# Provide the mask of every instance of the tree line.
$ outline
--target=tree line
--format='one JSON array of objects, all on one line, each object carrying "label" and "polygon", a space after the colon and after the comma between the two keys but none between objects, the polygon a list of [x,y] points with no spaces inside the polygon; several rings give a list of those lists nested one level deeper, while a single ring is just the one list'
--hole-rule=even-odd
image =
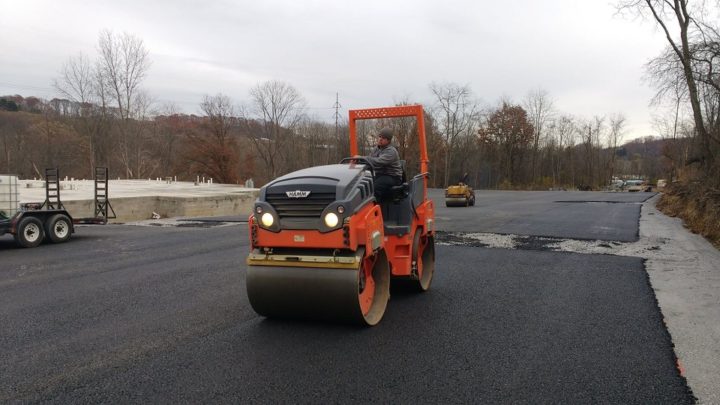
[{"label": "tree line", "polygon": [[[194,180],[198,177],[213,178],[215,182],[241,184],[251,178],[257,186],[285,173],[305,167],[334,163],[349,155],[347,122],[330,123],[307,114],[307,104],[301,93],[288,82],[270,81],[255,84],[240,103],[223,94],[205,95],[199,104],[201,115],[182,114],[172,105],[157,106],[141,85],[152,63],[142,40],[130,34],[100,33],[94,59],[81,54],[67,59],[53,85],[61,96],[48,101],[34,97],[8,96],[0,97],[0,173],[15,173],[24,178],[42,177],[44,167],[60,167],[64,176],[89,179],[97,166],[111,167],[111,177],[138,179],[173,176],[181,180]],[[431,103],[426,103],[426,131],[430,161],[430,186],[445,187],[468,173],[471,185],[480,188],[531,189],[566,188],[598,189],[608,185],[614,176],[641,176],[652,179],[674,175],[679,164],[672,152],[694,144],[694,135],[675,132],[675,137],[662,142],[663,153],[657,153],[656,139],[645,138],[632,144],[653,145],[649,148],[632,148],[621,143],[626,120],[620,112],[609,116],[578,117],[556,110],[551,95],[543,90],[530,91],[522,101],[502,100],[494,105],[481,105],[468,85],[430,82]],[[395,130],[395,144],[411,173],[419,166],[413,119],[361,121],[358,126],[360,150],[370,151],[376,131],[385,125]],[[414,100],[405,100],[399,104],[416,104]]]},{"label": "tree line", "polygon": [[[15,96],[4,98],[17,104],[19,109],[0,111],[0,172],[17,174],[24,178],[42,178],[44,167],[60,167],[64,176],[90,179],[94,166],[109,166],[113,177],[141,179],[171,176],[192,181],[198,177],[213,178],[215,182],[241,184],[252,178],[257,186],[287,172],[310,166],[335,163],[350,153],[347,122],[336,125],[307,117],[301,108],[280,109],[276,106],[259,104],[263,100],[283,100],[282,94],[298,95],[297,91],[285,83],[267,81],[253,89],[258,98],[258,111],[265,111],[261,117],[248,117],[225,95],[205,96],[200,105],[203,115],[161,114],[143,119],[124,120],[108,108],[104,113],[98,105],[82,105],[62,99],[45,100]],[[481,188],[572,188],[582,186],[597,188],[607,185],[613,175],[662,177],[662,167],[650,161],[658,161],[657,148],[636,148],[627,154],[622,146],[612,144],[613,129],[622,126],[615,119],[587,121],[563,115],[545,122],[546,130],[537,131],[524,107],[506,102],[487,111],[479,110],[462,119],[457,112],[440,112],[437,108],[426,110],[426,127],[432,187],[445,187],[468,173],[472,185]],[[419,166],[415,122],[411,119],[359,122],[360,149],[369,153],[374,143],[374,135],[381,126],[390,126],[396,134],[394,142],[411,173]]]}]

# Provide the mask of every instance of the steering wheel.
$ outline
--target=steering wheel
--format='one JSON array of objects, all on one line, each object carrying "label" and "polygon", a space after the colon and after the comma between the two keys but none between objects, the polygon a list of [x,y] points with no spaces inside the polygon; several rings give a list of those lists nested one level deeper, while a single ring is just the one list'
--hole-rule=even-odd
[{"label": "steering wheel", "polygon": [[375,176],[374,169],[372,165],[369,161],[369,160],[364,157],[346,157],[346,158],[341,159],[340,164],[347,163],[355,163],[364,164],[369,170],[374,179]]}]

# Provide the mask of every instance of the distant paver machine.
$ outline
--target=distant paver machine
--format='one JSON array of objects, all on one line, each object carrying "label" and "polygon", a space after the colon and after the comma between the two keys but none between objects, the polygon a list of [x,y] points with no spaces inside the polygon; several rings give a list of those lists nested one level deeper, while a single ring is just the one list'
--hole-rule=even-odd
[{"label": "distant paver machine", "polygon": [[58,168],[46,169],[45,178],[46,200],[42,203],[29,203],[19,204],[17,176],[7,175],[0,176],[0,236],[9,233],[14,235],[15,240],[19,246],[29,248],[38,246],[45,240],[52,243],[59,243],[66,242],[75,231],[74,224],[107,224],[108,219],[115,219],[116,215],[110,203],[108,196],[108,168],[98,166],[95,170],[94,187],[94,216],[85,218],[73,218],[61,202],[60,193],[60,177]]}]

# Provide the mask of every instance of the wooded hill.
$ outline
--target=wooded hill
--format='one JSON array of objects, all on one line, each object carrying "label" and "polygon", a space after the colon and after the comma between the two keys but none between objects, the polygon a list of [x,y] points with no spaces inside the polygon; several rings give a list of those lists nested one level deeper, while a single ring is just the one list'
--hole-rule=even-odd
[{"label": "wooded hill", "polygon": [[[111,177],[142,179],[175,176],[180,180],[195,180],[197,176],[213,178],[215,182],[241,184],[251,178],[257,186],[290,171],[315,165],[335,163],[349,155],[348,130],[344,121],[338,125],[311,119],[299,113],[291,127],[274,124],[278,119],[246,118],[235,114],[232,101],[225,96],[206,97],[200,107],[207,115],[158,114],[122,122],[115,109],[57,99],[47,101],[36,97],[0,96],[0,172],[17,174],[24,178],[41,178],[46,167],[60,167],[63,177],[90,178],[95,166],[111,167]],[[547,121],[545,133],[534,143],[536,131],[523,107],[506,103],[475,116],[471,131],[461,131],[452,140],[444,135],[431,110],[426,112],[432,187],[444,187],[468,172],[471,184],[478,188],[535,189],[590,187],[598,190],[608,185],[612,177],[641,177],[651,180],[671,177],[672,167],[664,153],[668,141],[649,137],[613,147],[606,145],[613,139],[611,127],[599,118],[590,123],[566,116]],[[373,146],[377,129],[389,125],[397,133],[394,142],[411,172],[418,166],[414,122],[410,118],[385,121],[360,122],[361,149],[369,151]]]}]

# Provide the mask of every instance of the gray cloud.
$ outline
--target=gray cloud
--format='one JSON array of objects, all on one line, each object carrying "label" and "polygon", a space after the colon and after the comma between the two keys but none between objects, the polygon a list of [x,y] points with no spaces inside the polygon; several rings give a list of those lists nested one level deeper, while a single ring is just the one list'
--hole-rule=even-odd
[{"label": "gray cloud", "polygon": [[252,85],[272,78],[289,82],[307,98],[319,118],[329,118],[336,91],[346,109],[385,105],[404,98],[427,104],[433,102],[427,85],[435,80],[469,84],[478,98],[491,105],[504,96],[518,102],[530,91],[540,88],[547,90],[564,113],[587,117],[623,112],[628,118],[628,138],[650,134],[650,112],[648,104],[653,91],[641,82],[643,64],[662,49],[664,39],[648,25],[613,17],[614,9],[606,3],[569,0],[546,1],[514,0],[503,2],[471,1],[372,1],[354,2],[320,1],[113,1],[43,0],[12,2],[1,0],[0,27],[14,35],[0,38],[0,94],[55,96],[50,84],[67,58],[81,51],[93,57],[98,33],[103,29],[131,32],[144,40],[154,62],[144,85],[159,102],[175,101],[185,112],[197,112],[202,95],[223,92],[241,104]]}]

